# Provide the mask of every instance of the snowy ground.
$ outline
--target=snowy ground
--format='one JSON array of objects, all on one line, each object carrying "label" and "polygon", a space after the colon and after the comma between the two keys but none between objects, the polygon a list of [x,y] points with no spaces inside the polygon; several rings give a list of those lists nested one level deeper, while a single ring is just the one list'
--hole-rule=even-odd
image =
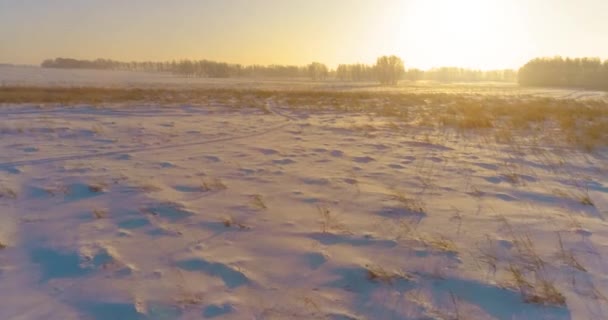
[{"label": "snowy ground", "polygon": [[[608,153],[602,140],[608,120],[601,101],[606,93],[480,85],[416,85],[387,90],[410,91],[414,94],[387,98],[382,95],[331,95],[327,91],[374,91],[387,89],[353,84],[240,80],[166,79],[161,75],[0,67],[0,79],[6,85],[135,87],[236,88],[279,90],[275,94],[235,91],[234,99],[203,91],[186,98],[186,91],[177,91],[165,102],[71,104],[47,103],[0,104],[0,319],[326,319],[451,319],[606,319],[608,314]],[[572,118],[558,112],[545,122],[547,106],[530,103],[530,110],[491,109],[512,118],[491,118],[497,127],[483,130],[484,106],[505,103],[491,96],[519,97],[523,95],[592,101],[589,108]],[[577,144],[592,138],[599,148],[585,152]],[[559,107],[561,100],[537,100]],[[563,108],[581,108],[565,100]],[[304,93],[292,90],[322,90]]]},{"label": "snowy ground", "polygon": [[424,131],[377,116],[328,111],[309,113],[267,99],[265,108],[236,108],[213,104],[167,106],[155,105],[86,105],[66,106],[4,105],[0,111],[0,244],[0,319],[581,319],[604,319],[608,313],[608,232],[608,163],[603,152],[590,154],[568,149],[517,149],[507,144],[490,143],[482,137],[465,137],[445,131]]}]

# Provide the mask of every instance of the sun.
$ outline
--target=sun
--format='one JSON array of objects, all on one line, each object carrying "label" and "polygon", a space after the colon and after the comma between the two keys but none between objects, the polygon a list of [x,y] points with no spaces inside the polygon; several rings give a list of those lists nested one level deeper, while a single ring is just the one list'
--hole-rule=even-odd
[{"label": "sun", "polygon": [[420,57],[420,64],[428,67],[442,65],[450,65],[486,69],[509,60],[509,47],[521,40],[517,33],[521,26],[520,19],[516,14],[512,5],[508,1],[488,0],[415,0],[400,2],[396,11],[400,13],[393,17],[389,41],[397,43],[397,52],[406,57],[413,57],[419,52],[426,52],[425,57]]}]

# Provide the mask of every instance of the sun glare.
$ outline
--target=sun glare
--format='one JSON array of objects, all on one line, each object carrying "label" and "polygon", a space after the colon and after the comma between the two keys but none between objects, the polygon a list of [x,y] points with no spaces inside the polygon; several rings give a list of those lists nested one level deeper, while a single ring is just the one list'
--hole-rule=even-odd
[{"label": "sun glare", "polygon": [[[433,61],[441,61],[445,64],[477,68],[489,68],[497,65],[497,61],[507,61],[506,56],[509,52],[508,47],[516,41],[521,49],[521,36],[519,32],[524,24],[511,7],[503,2],[478,0],[455,1],[447,0],[428,0],[424,1],[414,1],[400,4],[391,26],[390,41],[401,39],[398,50],[400,54],[414,58],[412,53],[419,52],[425,52],[425,57],[418,57],[417,65],[425,67],[433,67]],[[450,60],[446,63],[446,55]]]}]

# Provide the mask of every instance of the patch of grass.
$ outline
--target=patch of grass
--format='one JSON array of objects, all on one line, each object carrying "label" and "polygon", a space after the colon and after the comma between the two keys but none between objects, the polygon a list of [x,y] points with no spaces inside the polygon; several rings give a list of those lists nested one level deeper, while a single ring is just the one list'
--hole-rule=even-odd
[{"label": "patch of grass", "polygon": [[161,190],[161,187],[157,185],[150,183],[142,183],[137,186],[137,188],[145,192],[157,192]]},{"label": "patch of grass", "polygon": [[[513,285],[517,288],[525,302],[544,305],[562,306],[566,306],[566,300],[563,294],[558,290],[553,281],[546,278],[545,263],[535,249],[532,241],[527,235],[517,236],[508,221],[503,216],[503,221],[509,232],[514,239],[513,242],[515,250],[515,260],[509,264],[507,271],[513,281]],[[534,277],[530,281],[529,277]]]},{"label": "patch of grass", "polygon": [[468,194],[476,198],[480,198],[484,196],[485,193],[478,188],[478,187],[474,185],[470,185],[469,187],[470,191]]},{"label": "patch of grass", "polygon": [[502,177],[508,182],[514,185],[520,184],[521,180],[519,174],[513,172],[510,172],[502,174]]},{"label": "patch of grass", "polygon": [[571,251],[566,250],[560,233],[558,232],[557,231],[558,242],[559,240],[560,254],[560,258],[568,265],[578,270],[583,272],[587,272],[586,268],[584,268],[576,258],[573,252]]},{"label": "patch of grass", "polygon": [[515,233],[514,229],[504,216],[501,219],[505,227],[510,235],[513,239],[513,244],[517,255],[516,257],[519,261],[519,263],[523,264],[527,270],[536,271],[544,269],[545,262],[538,253],[535,248],[533,243],[528,234],[519,235]]},{"label": "patch of grass", "polygon": [[468,114],[463,117],[457,123],[457,127],[460,129],[484,129],[493,128],[494,126],[492,119],[488,115],[484,114],[474,115]]},{"label": "patch of grass", "polygon": [[559,190],[555,189],[553,193],[558,196],[575,201],[584,206],[596,207],[594,202],[591,198],[587,190],[567,191]]},{"label": "patch of grass", "polygon": [[93,193],[101,193],[106,191],[106,185],[101,183],[95,183],[97,184],[92,184],[88,185],[88,190]]},{"label": "patch of grass", "polygon": [[52,196],[64,195],[64,196],[69,194],[69,188],[65,186],[56,186],[54,187],[50,187],[44,188],[44,192],[45,191]]},{"label": "patch of grass", "polygon": [[510,160],[505,160],[504,165],[502,168],[503,171],[502,176],[508,183],[515,185],[523,185],[525,184],[521,174],[518,172],[522,172],[521,171],[520,167],[515,164],[516,159],[508,159]]},{"label": "patch of grass", "polygon": [[[396,229],[396,240],[406,239],[410,236],[411,236],[413,232],[415,232],[419,222],[418,220],[414,221],[410,220],[412,219],[403,218],[398,221],[395,225]],[[394,223],[392,221],[388,223]]]},{"label": "patch of grass", "polygon": [[92,126],[91,130],[97,135],[101,135],[105,132],[104,131],[103,127],[99,124],[96,124]]},{"label": "patch of grass", "polygon": [[267,206],[261,194],[256,194],[252,196],[251,197],[253,206],[256,208],[261,209],[267,209]]},{"label": "patch of grass", "polygon": [[188,307],[194,307],[199,306],[204,304],[205,298],[205,297],[203,293],[191,293],[181,292],[177,298],[175,298],[175,303],[179,306],[183,308]]},{"label": "patch of grass", "polygon": [[236,221],[236,219],[231,216],[226,216],[228,217],[223,218],[222,223],[226,228],[236,227],[241,230],[247,230],[251,229],[251,228],[243,223]]},{"label": "patch of grass", "polygon": [[17,199],[18,195],[16,191],[12,189],[7,187],[2,187],[4,188],[0,188],[0,199],[4,198],[13,199]]},{"label": "patch of grass", "polygon": [[579,198],[579,202],[583,205],[595,207],[595,205],[594,203],[588,194],[584,194]]},{"label": "patch of grass", "polygon": [[203,192],[213,191],[217,191],[226,190],[227,186],[218,178],[214,178],[210,179],[204,179],[201,183],[200,187]]},{"label": "patch of grass", "polygon": [[522,297],[525,302],[543,305],[566,306],[566,300],[562,293],[558,290],[552,282],[540,278],[539,274],[535,272],[537,280],[533,283],[528,281],[522,270],[515,266],[511,265],[508,270],[514,280],[514,284],[519,291]]},{"label": "patch of grass", "polygon": [[97,219],[102,219],[107,217],[108,211],[104,209],[94,209],[93,212],[93,216]]},{"label": "patch of grass", "polygon": [[513,144],[515,143],[515,139],[513,130],[509,128],[500,128],[495,131],[494,136],[496,142],[498,143],[509,144]]},{"label": "patch of grass", "polygon": [[459,236],[461,228],[462,227],[463,217],[460,210],[458,208],[454,207],[451,208],[454,210],[454,213],[452,217],[450,217],[450,221],[457,221],[458,225],[457,229],[457,233]]},{"label": "patch of grass", "polygon": [[[491,249],[485,248],[482,246],[478,246],[479,256],[475,257],[481,262],[487,265],[489,270],[487,272],[491,272],[495,275],[498,269],[498,258],[497,256]],[[489,237],[488,240],[490,241]]]},{"label": "patch of grass", "polygon": [[366,265],[365,267],[367,275],[368,280],[372,281],[381,282],[387,284],[392,284],[398,280],[404,280],[409,281],[413,280],[413,276],[401,272],[389,271],[377,265],[369,266],[371,265]]},{"label": "patch of grass", "polygon": [[339,221],[335,215],[331,213],[330,209],[324,206],[319,205],[317,208],[318,212],[321,217],[321,223],[320,221],[321,229],[322,233],[326,233],[334,231],[348,232],[348,228],[344,224]]},{"label": "patch of grass", "polygon": [[[608,102],[557,98],[535,97],[513,90],[513,94],[505,94],[504,89],[493,91],[490,87],[476,93],[471,87],[447,88],[439,85],[423,90],[376,91],[318,89],[302,88],[279,90],[223,88],[169,89],[89,88],[84,87],[74,88],[10,86],[0,86],[0,103],[55,103],[72,104],[83,103],[153,101],[164,103],[190,103],[194,101],[218,102],[233,107],[251,106],[253,101],[276,101],[285,107],[315,112],[330,110],[338,112],[361,113],[368,116],[381,115],[389,122],[393,119],[399,122],[432,128],[441,127],[463,131],[486,130],[491,134],[493,129],[499,142],[509,144],[520,138],[574,146],[589,152],[608,146]],[[354,128],[362,131],[368,136],[373,137],[374,128]],[[267,112],[259,102],[253,105]]]},{"label": "patch of grass", "polygon": [[436,237],[424,239],[423,238],[423,242],[435,249],[442,252],[450,253],[454,254],[458,254],[458,249],[456,245],[452,240],[448,239],[441,235],[439,235]]},{"label": "patch of grass", "polygon": [[525,263],[528,269],[536,271],[543,269],[546,263],[540,256],[536,250],[530,238],[527,235],[519,237],[515,237],[513,242],[516,249],[521,260]]},{"label": "patch of grass", "polygon": [[536,285],[535,293],[530,295],[524,296],[525,301],[531,303],[546,305],[565,306],[566,304],[566,300],[563,294],[555,287],[553,283],[545,280],[540,280]]},{"label": "patch of grass", "polygon": [[391,198],[396,201],[400,203],[405,210],[412,213],[425,214],[426,212],[425,203],[421,199],[417,198],[412,198],[407,196],[403,193],[395,191]]}]

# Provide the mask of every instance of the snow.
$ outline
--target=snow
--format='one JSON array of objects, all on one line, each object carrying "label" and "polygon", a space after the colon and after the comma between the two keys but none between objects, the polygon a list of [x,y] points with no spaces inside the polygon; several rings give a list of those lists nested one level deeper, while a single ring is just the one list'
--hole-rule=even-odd
[{"label": "snow", "polygon": [[[604,319],[608,313],[608,221],[608,164],[605,152],[589,154],[571,149],[537,148],[490,143],[482,136],[461,136],[449,131],[428,131],[409,125],[394,126],[380,115],[296,111],[269,98],[266,110],[203,103],[184,105],[4,105],[0,111],[0,242],[6,247],[0,250],[0,319],[526,319]],[[565,304],[549,301],[549,283],[565,298]],[[586,195],[594,205],[582,203]]]}]

